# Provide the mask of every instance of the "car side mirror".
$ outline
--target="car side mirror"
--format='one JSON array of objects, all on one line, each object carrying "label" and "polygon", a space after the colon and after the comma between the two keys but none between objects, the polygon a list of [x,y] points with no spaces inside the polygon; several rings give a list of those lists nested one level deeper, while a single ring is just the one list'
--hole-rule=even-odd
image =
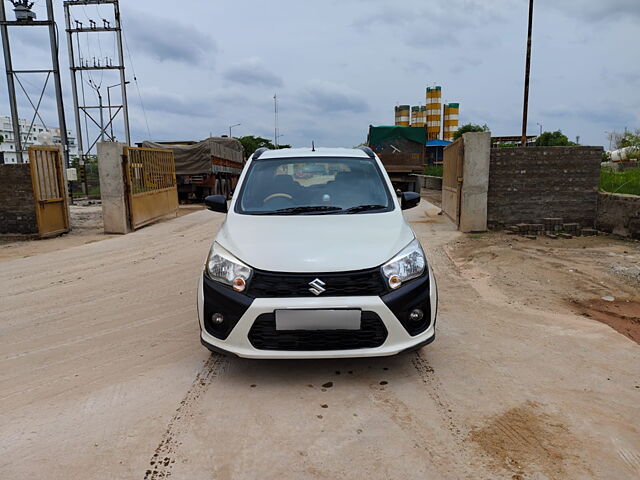
[{"label": "car side mirror", "polygon": [[420,194],[411,191],[401,192],[401,209],[404,210],[412,208],[418,205],[420,201]]},{"label": "car side mirror", "polygon": [[211,195],[206,197],[205,197],[204,201],[206,208],[212,211],[223,213],[227,213],[228,209],[227,208],[227,198],[223,195]]}]

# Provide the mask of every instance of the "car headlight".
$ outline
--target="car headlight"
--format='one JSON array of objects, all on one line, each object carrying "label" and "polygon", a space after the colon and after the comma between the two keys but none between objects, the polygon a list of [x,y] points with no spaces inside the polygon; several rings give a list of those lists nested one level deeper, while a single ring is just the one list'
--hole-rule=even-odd
[{"label": "car headlight", "polygon": [[252,273],[252,269],[243,263],[216,243],[214,243],[209,253],[205,267],[207,275],[213,280],[223,284],[231,286],[235,291],[240,292],[244,291]]},{"label": "car headlight", "polygon": [[381,267],[384,276],[390,288],[395,289],[399,288],[404,282],[420,276],[424,273],[426,265],[426,259],[423,251],[417,239],[414,239],[410,244],[401,251],[388,262]]}]

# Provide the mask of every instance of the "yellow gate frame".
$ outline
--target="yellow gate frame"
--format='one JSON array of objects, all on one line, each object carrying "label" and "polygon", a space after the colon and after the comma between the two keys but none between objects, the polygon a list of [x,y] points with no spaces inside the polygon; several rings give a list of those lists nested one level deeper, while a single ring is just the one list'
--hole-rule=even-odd
[{"label": "yellow gate frame", "polygon": [[70,231],[70,224],[65,181],[62,166],[62,158],[59,149],[55,147],[33,146],[28,148],[28,152],[34,198],[36,218],[38,226],[39,237],[44,238],[58,235]]},{"label": "yellow gate frame", "polygon": [[178,206],[178,201],[174,158],[172,150],[129,147],[125,147],[123,164],[128,203],[129,222],[132,229],[136,229],[153,222],[166,215],[177,212]]}]

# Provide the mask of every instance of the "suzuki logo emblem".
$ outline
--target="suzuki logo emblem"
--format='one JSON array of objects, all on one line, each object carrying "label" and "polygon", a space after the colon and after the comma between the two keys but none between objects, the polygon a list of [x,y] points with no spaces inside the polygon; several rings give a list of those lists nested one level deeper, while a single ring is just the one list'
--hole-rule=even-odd
[{"label": "suzuki logo emblem", "polygon": [[308,284],[312,287],[308,289],[309,291],[317,296],[321,294],[327,290],[324,288],[325,284],[324,282],[317,278],[312,281]]}]

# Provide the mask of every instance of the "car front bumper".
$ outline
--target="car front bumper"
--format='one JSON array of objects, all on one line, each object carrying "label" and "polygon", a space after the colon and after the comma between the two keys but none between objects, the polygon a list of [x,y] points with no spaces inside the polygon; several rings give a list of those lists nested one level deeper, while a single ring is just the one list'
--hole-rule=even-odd
[{"label": "car front bumper", "polygon": [[[380,296],[258,298],[250,300],[238,311],[235,325],[231,330],[217,335],[225,338],[218,338],[206,330],[204,319],[205,303],[203,282],[202,277],[199,281],[197,305],[201,334],[201,342],[212,351],[229,353],[243,358],[298,359],[343,358],[386,356],[393,355],[428,344],[435,338],[435,327],[437,312],[437,288],[431,267],[428,268],[428,279],[424,276],[424,282],[428,291],[428,297],[430,321],[427,329],[414,336],[410,335],[391,309]],[[376,314],[382,322],[387,332],[386,338],[380,346],[369,348],[330,350],[267,350],[255,348],[249,340],[249,333],[257,317],[264,314],[272,314],[276,309],[358,309]],[[395,311],[405,298],[400,293],[406,288],[406,302],[411,304],[417,293],[409,288],[411,284],[407,284],[394,292],[393,307]]]}]

